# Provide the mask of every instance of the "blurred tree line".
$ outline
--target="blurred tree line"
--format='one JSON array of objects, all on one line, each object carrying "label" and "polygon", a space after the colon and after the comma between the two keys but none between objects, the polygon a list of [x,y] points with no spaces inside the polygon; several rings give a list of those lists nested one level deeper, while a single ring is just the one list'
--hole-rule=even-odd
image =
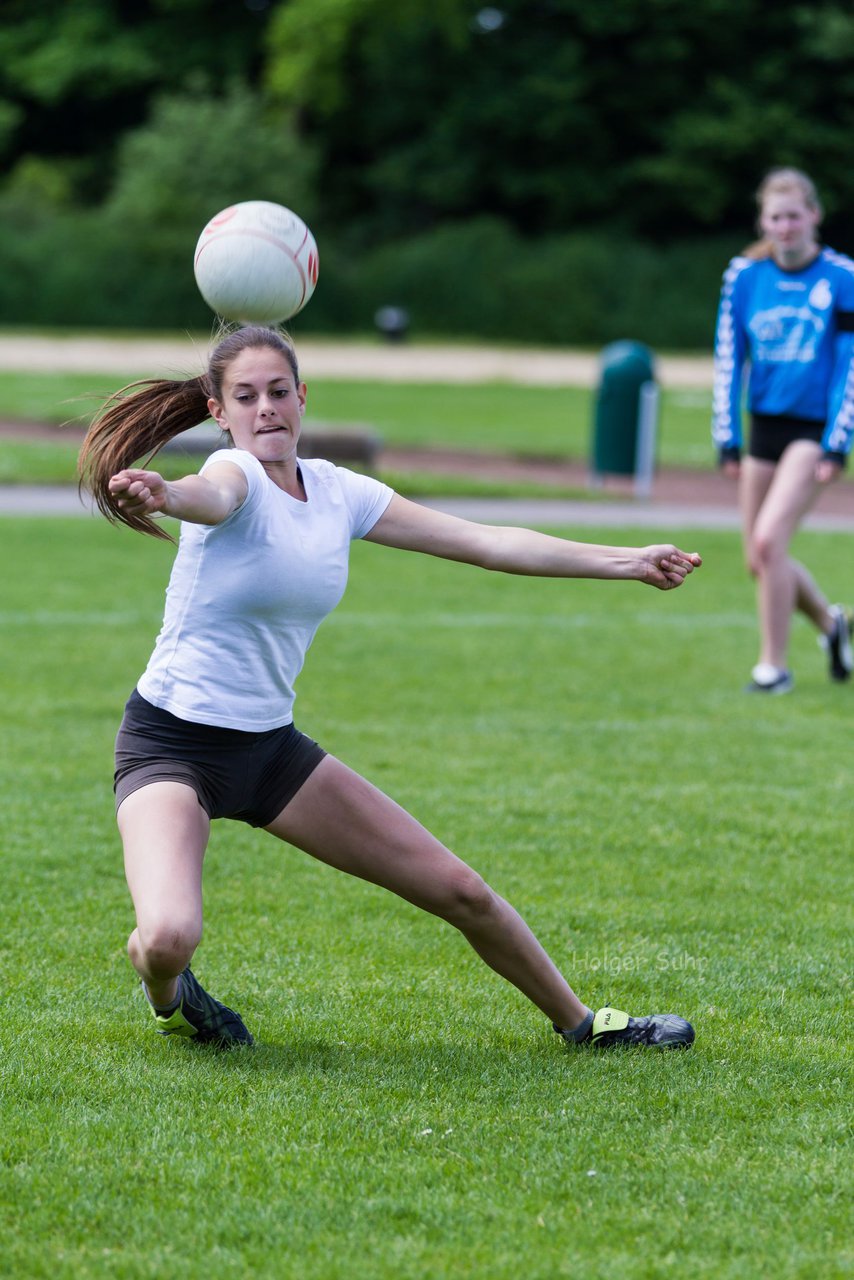
[{"label": "blurred tree line", "polygon": [[793,163],[813,174],[827,206],[825,237],[837,248],[854,254],[854,170],[848,161],[854,116],[854,9],[838,0],[781,0],[771,10],[759,0],[548,0],[301,0],[9,0],[0,0],[0,227],[0,323],[208,327],[211,317],[195,291],[191,258],[197,236],[209,216],[233,201],[257,198],[283,202],[309,221],[321,247],[321,284],[295,330],[367,331],[380,304],[405,306],[417,332],[592,345],[630,335],[664,347],[709,345],[720,275],[727,258],[753,235],[753,191],[767,167]]}]

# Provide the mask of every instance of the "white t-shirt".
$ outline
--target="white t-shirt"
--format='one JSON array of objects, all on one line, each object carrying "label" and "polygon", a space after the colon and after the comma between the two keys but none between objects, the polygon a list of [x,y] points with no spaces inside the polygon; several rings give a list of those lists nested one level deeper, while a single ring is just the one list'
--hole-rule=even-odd
[{"label": "white t-shirt", "polygon": [[293,722],[294,683],[319,625],[341,599],[347,582],[350,540],[367,535],[388,506],[394,491],[378,481],[318,459],[299,461],[308,501],[302,502],[281,491],[269,478],[258,460],[247,451],[223,448],[207,458],[201,473],[214,462],[228,461],[242,468],[248,482],[248,493],[241,506],[219,525],[182,524],[178,549],[166,595],[164,621],[148,666],[138,684],[139,693],[150,703],[188,721],[253,732],[267,731]]}]

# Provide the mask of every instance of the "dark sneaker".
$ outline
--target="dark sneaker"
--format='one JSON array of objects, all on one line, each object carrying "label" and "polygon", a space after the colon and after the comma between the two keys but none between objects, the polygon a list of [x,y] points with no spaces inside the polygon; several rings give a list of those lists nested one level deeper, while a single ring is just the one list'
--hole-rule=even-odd
[{"label": "dark sneaker", "polygon": [[239,1015],[209,995],[201,986],[188,966],[180,976],[180,998],[177,1008],[169,1015],[155,1013],[158,1034],[192,1038],[196,1043],[211,1043],[225,1048],[237,1044],[253,1045],[253,1039]]},{"label": "dark sneaker", "polygon": [[655,1015],[639,1018],[632,1018],[625,1012],[608,1007],[596,1011],[590,1039],[594,1047],[610,1047],[617,1044],[630,1045],[639,1045],[656,1048],[687,1048],[694,1042],[694,1029],[684,1018],[673,1014]]},{"label": "dark sneaker", "polygon": [[776,695],[788,693],[794,688],[794,681],[791,671],[774,667],[766,663],[759,663],[752,669],[750,683],[745,686],[744,691],[750,693],[758,693]]},{"label": "dark sneaker", "polygon": [[854,631],[854,616],[841,605],[831,605],[829,611],[834,620],[834,628],[830,635],[820,637],[819,642],[828,655],[829,671],[830,679],[837,682],[844,682],[850,678],[854,664],[854,653],[852,649],[852,631]]},{"label": "dark sneaker", "polygon": [[[605,1048],[617,1045],[637,1045],[654,1048],[687,1048],[694,1042],[694,1031],[690,1023],[676,1015],[670,1014],[633,1018],[625,1012],[606,1006],[595,1013],[589,1035],[581,1043],[587,1043],[599,1048]],[[553,1024],[556,1031],[572,1044],[577,1043],[571,1033]]]}]

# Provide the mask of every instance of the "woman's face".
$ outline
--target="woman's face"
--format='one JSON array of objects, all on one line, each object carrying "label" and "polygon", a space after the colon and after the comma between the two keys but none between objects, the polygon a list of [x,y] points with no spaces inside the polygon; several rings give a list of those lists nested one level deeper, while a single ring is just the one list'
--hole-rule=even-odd
[{"label": "woman's face", "polygon": [[209,400],[209,410],[219,426],[230,433],[235,446],[251,453],[263,463],[275,464],[295,459],[305,405],[305,384],[297,382],[286,356],[273,348],[260,347],[243,350],[226,369],[222,382],[221,400]]},{"label": "woman's face", "polygon": [[799,190],[768,193],[763,201],[760,218],[760,227],[763,235],[771,241],[775,259],[785,263],[798,262],[813,255],[817,241],[816,234],[820,216],[817,210],[808,205]]}]

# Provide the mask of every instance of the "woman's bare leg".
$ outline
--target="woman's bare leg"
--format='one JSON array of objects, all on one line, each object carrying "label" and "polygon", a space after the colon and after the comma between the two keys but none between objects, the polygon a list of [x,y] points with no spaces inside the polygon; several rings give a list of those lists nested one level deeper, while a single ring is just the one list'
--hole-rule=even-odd
[{"label": "woman's bare leg", "polygon": [[448,921],[459,929],[483,960],[522,992],[556,1024],[569,1030],[580,1025],[588,1015],[588,1009],[576,996],[518,913],[476,874],[396,803],[333,757],[326,757],[267,830],[333,867],[386,888],[419,907]]},{"label": "woman's bare leg", "polygon": [[145,984],[155,1006],[167,1008],[177,997],[177,978],[190,961],[202,935],[202,866],[211,824],[193,789],[181,783],[165,781],[150,784],[130,794],[119,807],[117,819],[124,846],[126,876],[136,915],[136,926],[127,943],[131,962]]},{"label": "woman's bare leg", "polygon": [[777,465],[746,457],[742,465],[742,506],[749,568],[756,575],[760,626],[760,661],[781,669],[786,668],[792,614],[797,610],[802,612],[826,635],[833,625],[827,601],[805,567],[789,555],[789,545],[798,525],[814,502],[820,487],[815,478],[815,465],[820,455],[820,447],[810,441],[796,441],[787,448]]}]

